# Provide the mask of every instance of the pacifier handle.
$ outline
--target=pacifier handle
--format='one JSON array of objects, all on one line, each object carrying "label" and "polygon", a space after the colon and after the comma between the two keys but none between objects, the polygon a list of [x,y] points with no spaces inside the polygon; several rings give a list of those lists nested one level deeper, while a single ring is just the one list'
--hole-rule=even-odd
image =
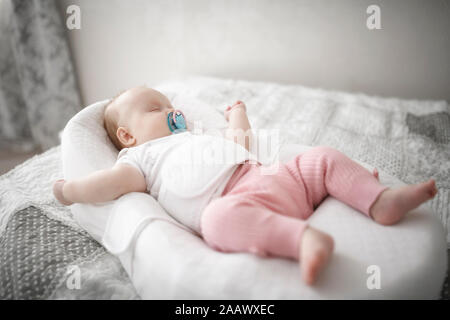
[{"label": "pacifier handle", "polygon": [[[184,114],[181,110],[175,110],[172,115],[173,121],[176,125],[177,121],[176,116],[182,114],[180,115],[184,118],[182,119],[186,119],[186,118]],[[187,128],[187,124],[185,120],[185,122]]]},{"label": "pacifier handle", "polygon": [[182,111],[180,110],[174,110],[168,114],[167,120],[169,128],[171,132],[178,132],[182,131],[187,130],[187,125],[185,117]]}]

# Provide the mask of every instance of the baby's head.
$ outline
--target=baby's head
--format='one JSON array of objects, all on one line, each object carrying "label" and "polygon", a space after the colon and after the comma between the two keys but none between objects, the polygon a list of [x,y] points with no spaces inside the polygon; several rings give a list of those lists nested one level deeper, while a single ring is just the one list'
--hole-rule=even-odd
[{"label": "baby's head", "polygon": [[109,137],[118,150],[136,146],[151,140],[171,135],[167,122],[168,113],[175,111],[167,97],[153,89],[145,87],[137,87],[125,91],[116,97],[106,106],[104,116],[104,125]]}]

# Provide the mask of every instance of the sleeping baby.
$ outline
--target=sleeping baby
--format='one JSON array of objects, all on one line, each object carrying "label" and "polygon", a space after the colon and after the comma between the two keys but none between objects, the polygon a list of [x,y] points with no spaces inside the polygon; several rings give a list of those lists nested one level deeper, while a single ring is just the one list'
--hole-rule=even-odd
[{"label": "sleeping baby", "polygon": [[314,283],[332,255],[334,244],[331,236],[309,225],[307,221],[319,204],[329,195],[358,210],[369,218],[382,225],[391,225],[400,221],[406,213],[434,197],[437,192],[434,180],[412,185],[390,188],[381,184],[377,178],[377,172],[372,173],[337,150],[324,146],[314,147],[284,163],[280,163],[277,170],[267,175],[266,166],[257,161],[251,152],[252,136],[245,104],[240,101],[227,107],[224,114],[229,126],[222,135],[199,134],[186,126],[186,120],[182,112],[174,108],[168,98],[156,90],[144,87],[136,87],[128,90],[111,100],[104,109],[104,125],[110,139],[120,152],[114,166],[71,181],[59,180],[54,183],[53,190],[56,199],[64,205],[76,203],[97,203],[109,201],[131,192],[146,192],[155,198],[168,213],[181,223],[197,233],[213,249],[224,252],[248,252],[263,256],[273,256],[294,259],[299,262],[302,280],[310,286]]}]

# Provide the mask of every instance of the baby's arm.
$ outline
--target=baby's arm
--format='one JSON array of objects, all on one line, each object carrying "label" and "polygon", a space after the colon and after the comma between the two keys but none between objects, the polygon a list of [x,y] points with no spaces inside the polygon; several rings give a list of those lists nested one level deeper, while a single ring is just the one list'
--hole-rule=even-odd
[{"label": "baby's arm", "polygon": [[53,190],[55,197],[63,204],[70,205],[74,203],[93,203],[104,202],[116,199],[122,195],[131,192],[146,192],[146,184],[145,177],[135,168],[129,165],[123,164],[117,164],[112,168],[98,171],[82,178],[69,181],[59,180],[54,183]]},{"label": "baby's arm", "polygon": [[252,142],[252,137],[251,128],[246,112],[246,108],[244,102],[238,101],[231,107],[230,105],[225,111],[225,117],[229,122],[229,126],[225,134],[226,138],[232,140],[237,143],[249,150]]}]

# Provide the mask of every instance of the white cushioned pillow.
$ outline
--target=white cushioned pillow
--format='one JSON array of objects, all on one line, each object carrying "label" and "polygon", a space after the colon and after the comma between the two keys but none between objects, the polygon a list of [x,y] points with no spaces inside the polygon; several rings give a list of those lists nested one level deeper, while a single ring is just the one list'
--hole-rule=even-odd
[{"label": "white cushioned pillow", "polygon": [[[378,225],[360,213],[331,197],[326,198],[309,220],[311,225],[331,234],[335,240],[335,252],[329,264],[314,287],[308,287],[302,283],[297,263],[291,260],[275,258],[265,258],[245,253],[225,253],[214,251],[199,238],[172,219],[150,195],[143,193],[130,193],[114,201],[93,205],[73,204],[71,209],[76,219],[94,238],[119,257],[141,297],[146,299],[358,299],[386,298],[393,299],[438,298],[447,267],[445,233],[442,225],[425,204],[414,210],[399,224],[387,227]],[[63,171],[65,179],[74,179],[113,165],[118,153],[107,136],[103,126],[103,112],[106,101],[101,101],[85,108],[70,120],[63,133],[62,142]],[[202,120],[205,128],[226,128],[226,120],[214,109],[188,97],[175,96],[163,91],[172,101],[173,105],[183,110],[189,120]],[[282,148],[279,155],[281,160],[288,160],[309,147],[298,145],[287,145]],[[400,181],[386,174],[379,167],[380,181],[388,186],[401,185]],[[367,284],[374,275],[374,269],[379,275],[381,289],[369,289]],[[371,166],[361,163],[371,171]]]}]

